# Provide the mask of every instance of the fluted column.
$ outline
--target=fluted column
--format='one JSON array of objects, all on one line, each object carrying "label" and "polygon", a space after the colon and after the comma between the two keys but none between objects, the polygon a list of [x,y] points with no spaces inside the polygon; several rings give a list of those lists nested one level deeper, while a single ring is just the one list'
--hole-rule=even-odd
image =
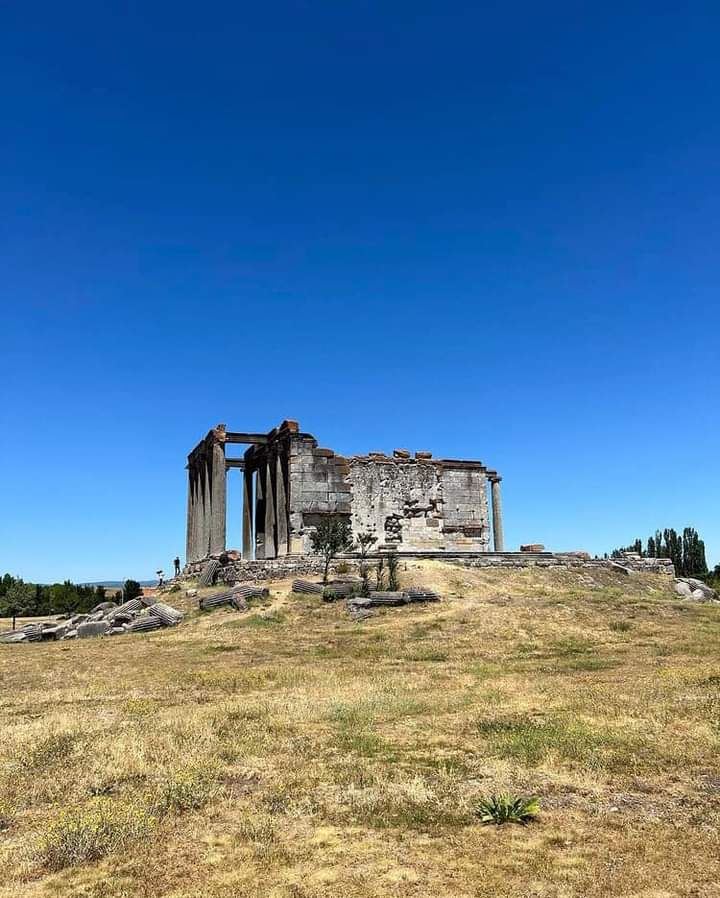
[{"label": "fluted column", "polygon": [[278,453],[276,464],[276,512],[277,534],[277,556],[281,557],[286,555],[288,551],[288,513],[284,473],[281,457]]},{"label": "fluted column", "polygon": [[191,561],[192,545],[191,538],[193,503],[193,482],[191,466],[188,464],[187,468],[188,474],[188,492],[187,503],[186,526],[186,548],[185,555],[186,563]]},{"label": "fluted column", "polygon": [[226,547],[226,480],[225,447],[224,443],[216,439],[212,445],[212,453],[210,461],[211,469],[211,491],[210,514],[211,515],[209,541],[210,553],[222,553]]},{"label": "fluted column", "polygon": [[270,457],[265,467],[265,550],[264,557],[268,559],[276,557],[275,536],[275,506],[273,490],[273,461]]},{"label": "fluted column", "polygon": [[252,503],[252,481],[253,471],[246,468],[243,473],[243,506],[242,557],[246,560],[252,560],[254,555],[253,548],[253,526]]},{"label": "fluted column", "polygon": [[498,477],[491,481],[492,512],[493,520],[493,533],[494,551],[499,552],[504,551],[504,542],[500,483],[502,478]]},{"label": "fluted column", "polygon": [[199,558],[205,558],[209,554],[210,538],[210,525],[211,517],[210,513],[211,499],[211,491],[209,461],[206,455],[201,460],[202,482],[201,480],[202,500],[202,525],[200,529],[201,534],[200,539],[200,547]]},{"label": "fluted column", "polygon": [[265,501],[264,497],[265,489],[265,465],[261,464],[257,470],[257,475],[255,479],[255,504],[254,517],[255,525],[254,529],[255,535],[255,555],[256,559],[263,559],[265,556]]},{"label": "fluted column", "polygon": [[201,500],[200,475],[197,464],[193,464],[192,479],[193,511],[191,527],[191,556],[193,561],[197,560],[200,556]]}]

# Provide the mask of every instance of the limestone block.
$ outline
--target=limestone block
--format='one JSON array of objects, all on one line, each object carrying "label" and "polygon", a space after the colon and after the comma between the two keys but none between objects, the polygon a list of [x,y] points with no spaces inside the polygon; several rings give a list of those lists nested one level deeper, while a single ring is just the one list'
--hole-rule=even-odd
[{"label": "limestone block", "polygon": [[714,595],[714,590],[702,581],[697,578],[684,578],[688,584],[696,589],[700,589],[709,593],[713,593]]},{"label": "limestone block", "polygon": [[78,638],[87,638],[105,635],[110,628],[110,623],[104,620],[102,621],[88,621],[77,626],[77,634]]}]

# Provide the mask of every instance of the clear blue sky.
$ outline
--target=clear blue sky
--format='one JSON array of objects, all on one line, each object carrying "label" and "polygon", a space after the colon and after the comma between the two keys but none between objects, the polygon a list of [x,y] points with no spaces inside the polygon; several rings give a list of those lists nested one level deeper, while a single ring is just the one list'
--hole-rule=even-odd
[{"label": "clear blue sky", "polygon": [[[661,526],[695,525],[706,538],[711,561],[720,561],[719,395],[720,13],[717,3],[520,3],[386,2],[167,3],[5,3],[0,13],[0,304],[0,566],[32,580],[147,577],[184,550],[185,454],[212,424],[260,431],[289,416],[340,452],[426,447],[441,455],[479,458],[503,473],[507,544],[539,540],[552,548],[602,551]],[[233,483],[231,508],[237,545],[240,511]]]}]

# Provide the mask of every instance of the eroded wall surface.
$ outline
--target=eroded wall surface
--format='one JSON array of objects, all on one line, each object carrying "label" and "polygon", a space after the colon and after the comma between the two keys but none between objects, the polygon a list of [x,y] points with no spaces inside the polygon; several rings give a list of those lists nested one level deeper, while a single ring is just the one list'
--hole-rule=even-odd
[{"label": "eroded wall surface", "polygon": [[317,441],[309,434],[297,434],[291,439],[289,461],[290,552],[305,553],[311,550],[310,535],[322,516],[327,514],[347,516],[354,534],[371,533],[378,539],[375,548],[488,551],[490,544],[490,528],[487,493],[488,482],[484,467],[478,462],[446,461],[429,458],[429,453],[420,453],[413,459],[408,452],[400,451],[391,457],[380,453],[346,458],[317,445]]},{"label": "eroded wall surface", "polygon": [[352,489],[351,515],[353,532],[370,532],[377,537],[379,547],[420,550],[465,549],[473,551],[488,551],[490,533],[487,503],[487,480],[482,467],[463,467],[461,462],[447,464],[441,460],[372,455],[351,457],[349,479]]}]

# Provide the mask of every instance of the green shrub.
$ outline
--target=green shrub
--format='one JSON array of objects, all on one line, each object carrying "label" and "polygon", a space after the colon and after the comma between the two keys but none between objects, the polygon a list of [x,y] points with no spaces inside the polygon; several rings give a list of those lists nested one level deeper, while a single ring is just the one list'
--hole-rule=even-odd
[{"label": "green shrub", "polygon": [[73,752],[80,737],[75,733],[65,731],[51,732],[51,733],[35,742],[20,753],[18,759],[20,766],[27,770],[42,769],[66,761]]},{"label": "green shrub", "polygon": [[514,823],[525,825],[533,821],[539,812],[539,800],[534,797],[525,798],[507,794],[493,795],[480,801],[476,810],[476,814],[480,819],[481,823],[488,824],[502,825],[508,823]]},{"label": "green shrub", "polygon": [[152,804],[153,812],[159,816],[164,816],[170,813],[180,813],[198,809],[206,805],[218,790],[217,772],[210,766],[199,765],[185,767],[159,785],[155,793]]},{"label": "green shrub", "polygon": [[38,857],[41,863],[50,870],[59,870],[85,862],[97,860],[109,854],[135,844],[149,835],[156,823],[155,819],[143,809],[130,805],[121,804],[110,799],[100,799],[81,808],[64,811],[55,818],[41,835],[38,848]]}]

